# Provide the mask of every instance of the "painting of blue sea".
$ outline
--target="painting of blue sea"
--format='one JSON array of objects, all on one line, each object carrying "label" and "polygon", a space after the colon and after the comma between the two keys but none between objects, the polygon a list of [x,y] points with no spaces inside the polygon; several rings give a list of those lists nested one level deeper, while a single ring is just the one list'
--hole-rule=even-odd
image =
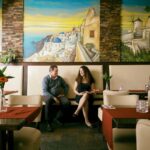
[{"label": "painting of blue sea", "polygon": [[100,0],[63,0],[59,1],[53,0],[25,0],[24,3],[24,61],[29,62],[99,62],[100,56],[100,12]]}]

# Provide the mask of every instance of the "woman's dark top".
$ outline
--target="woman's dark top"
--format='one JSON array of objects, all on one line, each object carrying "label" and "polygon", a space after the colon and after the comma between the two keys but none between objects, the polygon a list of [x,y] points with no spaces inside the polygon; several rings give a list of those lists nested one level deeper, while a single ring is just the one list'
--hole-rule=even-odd
[{"label": "woman's dark top", "polygon": [[[80,92],[89,91],[91,90],[91,85],[88,83],[79,83],[77,87],[77,90],[80,94]],[[77,103],[79,103],[80,99],[81,99],[82,95],[76,95],[76,99],[75,97]]]}]

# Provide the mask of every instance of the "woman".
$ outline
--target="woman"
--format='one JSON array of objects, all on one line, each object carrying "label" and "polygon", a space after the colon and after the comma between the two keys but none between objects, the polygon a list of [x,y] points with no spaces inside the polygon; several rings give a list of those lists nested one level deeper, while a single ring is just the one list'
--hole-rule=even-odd
[{"label": "woman", "polygon": [[75,81],[74,87],[74,91],[76,95],[76,101],[78,104],[78,106],[73,115],[73,117],[77,117],[81,109],[82,109],[83,115],[85,120],[85,124],[89,127],[92,127],[92,124],[90,122],[88,117],[89,105],[90,100],[92,100],[91,98],[93,93],[95,93],[94,85],[95,81],[89,69],[85,66],[81,66],[79,70],[79,72]]}]

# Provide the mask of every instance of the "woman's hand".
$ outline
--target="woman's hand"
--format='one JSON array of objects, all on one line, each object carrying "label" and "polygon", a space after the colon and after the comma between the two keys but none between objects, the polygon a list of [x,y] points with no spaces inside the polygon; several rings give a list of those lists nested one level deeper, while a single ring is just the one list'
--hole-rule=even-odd
[{"label": "woman's hand", "polygon": [[58,98],[56,97],[54,97],[54,100],[56,104],[60,104],[60,102]]},{"label": "woman's hand", "polygon": [[78,95],[82,95],[81,96],[85,94],[86,93],[88,93],[88,91],[86,91],[78,93]]},{"label": "woman's hand", "polygon": [[95,94],[100,93],[100,90],[98,89],[93,89],[93,90],[88,93],[91,94]]}]

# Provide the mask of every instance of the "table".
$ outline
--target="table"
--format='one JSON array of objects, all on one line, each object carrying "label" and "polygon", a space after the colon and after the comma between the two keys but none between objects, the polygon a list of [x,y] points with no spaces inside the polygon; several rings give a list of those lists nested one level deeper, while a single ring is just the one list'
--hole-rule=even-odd
[{"label": "table", "polygon": [[113,126],[112,128],[112,123],[113,119],[118,119],[116,118],[120,119],[125,118],[125,119],[129,118],[130,120],[130,118],[137,119],[150,119],[150,109],[148,113],[140,113],[136,112],[136,109],[134,108],[121,108],[111,109],[107,109],[103,108],[103,123],[102,121],[103,134],[111,149],[113,149],[113,139],[112,130]]},{"label": "table", "polygon": [[41,109],[41,107],[8,107],[7,110],[8,108],[7,112],[0,112],[0,150],[6,150],[6,146],[8,142],[8,150],[13,150],[14,142],[13,132],[14,130],[18,130],[22,128],[26,123],[31,122],[34,120],[39,113]]}]

